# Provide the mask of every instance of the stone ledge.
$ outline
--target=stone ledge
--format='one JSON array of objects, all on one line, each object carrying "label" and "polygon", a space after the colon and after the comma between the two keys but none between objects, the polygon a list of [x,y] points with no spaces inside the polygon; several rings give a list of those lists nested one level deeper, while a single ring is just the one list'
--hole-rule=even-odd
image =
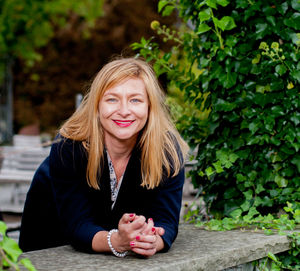
[{"label": "stone ledge", "polygon": [[269,251],[275,254],[289,249],[289,242],[286,236],[272,235],[268,236],[258,232],[244,231],[211,232],[198,229],[191,225],[181,225],[177,239],[172,248],[168,253],[159,253],[148,259],[138,257],[132,254],[123,259],[117,258],[109,254],[88,254],[75,251],[71,246],[66,246],[32,252],[24,253],[24,256],[30,258],[38,271],[47,270],[55,270],[70,271],[83,270],[87,271],[106,270],[156,271],[160,270],[185,271],[203,270],[207,271],[222,270],[266,257]]}]

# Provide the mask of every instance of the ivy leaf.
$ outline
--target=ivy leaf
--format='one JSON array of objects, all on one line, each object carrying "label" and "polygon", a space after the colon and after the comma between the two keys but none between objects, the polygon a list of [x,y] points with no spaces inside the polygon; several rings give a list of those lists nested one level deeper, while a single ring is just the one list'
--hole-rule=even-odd
[{"label": "ivy leaf", "polygon": [[250,206],[250,202],[251,201],[247,200],[240,206],[244,212],[249,210]]},{"label": "ivy leaf", "polygon": [[292,77],[299,82],[297,83],[300,83],[300,70],[293,70],[291,73]]},{"label": "ivy leaf", "polygon": [[[277,7],[279,12],[282,14],[280,15],[284,15],[288,9],[288,5],[287,2],[285,2],[283,3]],[[291,2],[296,1],[294,0]],[[299,0],[295,0],[297,1]]]},{"label": "ivy leaf", "polygon": [[281,116],[285,115],[284,109],[280,106],[274,106],[271,108],[272,114],[275,116],[273,117]]},{"label": "ivy leaf", "polygon": [[229,16],[224,16],[220,21],[219,19],[217,26],[223,30],[223,31],[228,30],[230,30],[236,27],[236,25],[233,18]]},{"label": "ivy leaf", "polygon": [[273,253],[269,252],[268,254],[268,258],[272,259],[274,262],[278,262],[278,259],[277,258]]},{"label": "ivy leaf", "polygon": [[265,191],[264,187],[260,184],[259,183],[256,187],[255,192],[258,194],[264,191]]},{"label": "ivy leaf", "polygon": [[280,64],[275,67],[275,71],[281,76],[286,73],[287,69],[285,66],[286,65]]},{"label": "ivy leaf", "polygon": [[260,123],[260,121],[259,123],[256,119],[255,121],[250,123],[249,126],[249,130],[251,131],[252,135],[256,133],[255,132],[259,129]]},{"label": "ivy leaf", "polygon": [[300,223],[300,209],[296,209],[294,215],[293,216],[296,222],[296,223]]},{"label": "ivy leaf", "polygon": [[224,7],[227,6],[230,2],[226,0],[217,0],[217,4],[218,4]]},{"label": "ivy leaf", "polygon": [[210,30],[212,28],[207,25],[208,24],[203,23],[199,25],[198,29],[197,34],[201,34],[206,32]]},{"label": "ivy leaf", "polygon": [[236,154],[234,152],[233,154],[232,152],[229,156],[229,161],[233,163],[240,157]]},{"label": "ivy leaf", "polygon": [[219,79],[223,86],[224,87],[227,89],[231,88],[232,87],[236,84],[237,76],[237,74],[232,72],[227,72],[229,73],[226,73],[220,76]]},{"label": "ivy leaf", "polygon": [[291,82],[289,82],[287,86],[287,89],[293,89],[294,88],[294,84]]},{"label": "ivy leaf", "polygon": [[169,1],[165,0],[161,0],[160,2],[159,0],[158,7],[158,12],[162,12],[161,11],[165,6],[169,4]]},{"label": "ivy leaf", "polygon": [[216,2],[218,1],[214,0],[206,0],[206,4],[210,7],[216,9],[217,9]]},{"label": "ivy leaf", "polygon": [[251,207],[248,212],[248,214],[243,217],[244,221],[246,222],[250,222],[250,221],[256,214],[260,214],[259,213],[256,209],[255,207]]},{"label": "ivy leaf", "polygon": [[171,14],[173,11],[175,7],[176,6],[173,6],[169,5],[165,7],[162,13],[162,16],[167,16],[171,15]]},{"label": "ivy leaf", "polygon": [[215,104],[215,110],[218,111],[226,111],[224,112],[232,111],[237,105],[233,103],[227,102],[222,99],[218,99]]},{"label": "ivy leaf", "polygon": [[288,185],[288,181],[284,178],[282,176],[276,175],[275,178],[275,182],[278,186],[282,188],[287,186]]},{"label": "ivy leaf", "polygon": [[298,11],[300,10],[300,1],[298,0],[292,0],[291,3],[292,8]]},{"label": "ivy leaf", "polygon": [[22,253],[22,251],[19,247],[16,241],[12,239],[5,236],[4,236],[2,245],[3,249],[9,256],[12,260],[13,262],[17,262],[17,261],[19,257]]},{"label": "ivy leaf", "polygon": [[206,9],[200,12],[198,16],[200,20],[200,24],[201,23],[205,21],[210,19],[211,17],[210,9],[208,9],[210,8]]},{"label": "ivy leaf", "polygon": [[257,39],[260,39],[264,37],[265,35],[265,33],[268,27],[268,24],[264,23],[258,23],[256,26],[256,31]]},{"label": "ivy leaf", "polygon": [[214,174],[214,171],[212,167],[208,167],[205,171],[205,172],[207,175],[209,177]]},{"label": "ivy leaf", "polygon": [[255,57],[255,58],[252,59],[252,64],[258,64],[259,63],[261,58],[261,54],[257,54]]},{"label": "ivy leaf", "polygon": [[4,236],[6,232],[7,228],[6,224],[4,222],[0,221],[0,234],[2,234]]},{"label": "ivy leaf", "polygon": [[287,26],[294,28],[296,30],[300,30],[300,13],[295,13],[289,18],[284,19],[284,24]]},{"label": "ivy leaf", "polygon": [[251,200],[253,195],[253,194],[252,190],[248,190],[245,192],[243,192],[244,196],[245,196],[246,200]]},{"label": "ivy leaf", "polygon": [[236,219],[240,217],[242,214],[242,210],[239,208],[236,209],[229,214],[229,216]]},{"label": "ivy leaf", "polygon": [[224,171],[222,167],[221,161],[220,160],[215,163],[213,163],[214,168],[216,169],[216,173],[220,173]]},{"label": "ivy leaf", "polygon": [[239,173],[236,175],[237,179],[238,182],[242,182],[246,180],[246,177]]},{"label": "ivy leaf", "polygon": [[291,163],[295,165],[297,168],[299,175],[300,173],[300,155],[299,154],[295,156],[294,156],[292,160],[291,159]]}]

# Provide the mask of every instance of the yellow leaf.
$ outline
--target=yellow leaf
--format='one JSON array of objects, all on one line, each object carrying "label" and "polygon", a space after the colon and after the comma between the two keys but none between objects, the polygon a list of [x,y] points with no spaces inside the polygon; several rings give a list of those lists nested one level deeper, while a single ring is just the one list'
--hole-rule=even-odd
[{"label": "yellow leaf", "polygon": [[287,86],[287,89],[293,89],[294,87],[293,83],[291,82],[289,82]]}]

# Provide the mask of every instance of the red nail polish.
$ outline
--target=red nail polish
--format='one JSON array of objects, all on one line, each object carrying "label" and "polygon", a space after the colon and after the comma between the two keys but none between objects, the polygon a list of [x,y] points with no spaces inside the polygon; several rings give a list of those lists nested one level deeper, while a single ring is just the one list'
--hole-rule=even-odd
[{"label": "red nail polish", "polygon": [[135,215],[133,214],[128,215],[131,217],[132,217]]},{"label": "red nail polish", "polygon": [[134,242],[130,242],[130,246],[134,246],[136,244]]},{"label": "red nail polish", "polygon": [[150,221],[153,221],[153,219],[151,218],[147,219]]},{"label": "red nail polish", "polygon": [[155,232],[155,228],[153,226],[152,231],[153,232]]},{"label": "red nail polish", "polygon": [[140,240],[140,236],[136,236],[136,240]]}]

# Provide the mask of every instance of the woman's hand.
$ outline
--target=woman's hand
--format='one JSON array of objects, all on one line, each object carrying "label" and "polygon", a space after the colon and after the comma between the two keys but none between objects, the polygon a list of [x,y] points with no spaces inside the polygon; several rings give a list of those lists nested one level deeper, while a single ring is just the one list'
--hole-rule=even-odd
[{"label": "woman's hand", "polygon": [[161,227],[154,227],[154,223],[152,218],[149,218],[146,227],[140,234],[141,235],[136,236],[135,241],[130,242],[131,250],[134,252],[141,255],[146,256],[151,256],[153,255],[164,248],[164,243],[161,237],[164,233],[165,232],[163,228]]},{"label": "woman's hand", "polygon": [[124,214],[120,220],[119,223],[118,228],[119,232],[117,234],[113,234],[111,237],[112,246],[119,252],[121,252],[126,251],[131,249],[130,244],[133,240],[135,240],[137,236],[147,228],[147,225],[146,220],[144,216],[138,216],[134,214]]}]

